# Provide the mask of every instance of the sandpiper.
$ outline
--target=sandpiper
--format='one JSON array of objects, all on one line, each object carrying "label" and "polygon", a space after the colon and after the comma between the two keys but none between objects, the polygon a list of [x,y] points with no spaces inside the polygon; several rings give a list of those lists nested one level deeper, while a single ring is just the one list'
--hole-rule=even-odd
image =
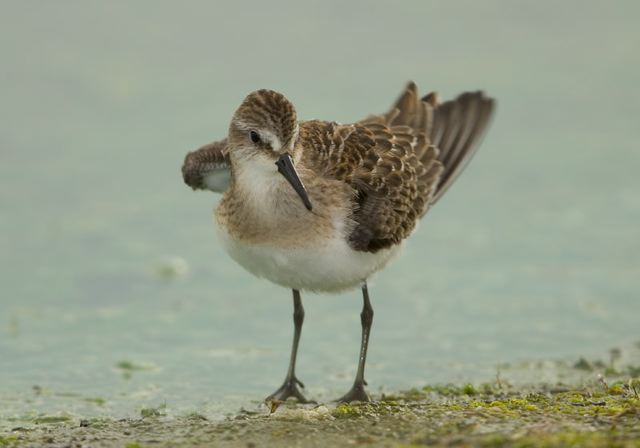
[{"label": "sandpiper", "polygon": [[269,90],[258,90],[248,95],[233,115],[226,139],[209,144],[187,155],[182,170],[185,182],[194,189],[207,189],[224,194],[215,212],[215,221],[221,242],[232,258],[251,273],[293,290],[294,336],[289,366],[283,385],[268,397],[266,401],[279,401],[294,397],[301,402],[308,402],[297,386],[305,388],[295,375],[296,357],[304,316],[300,291],[337,292],[361,286],[363,296],[361,348],[354,385],[338,402],[368,401],[364,371],[373,313],[367,287],[367,279],[386,265],[413,231],[417,222],[444,193],[471,159],[490,120],[495,102],[480,92],[465,92],[453,100],[441,103],[434,92],[420,98],[415,84],[411,82],[386,114],[370,116],[353,124],[314,120],[298,121],[295,108],[282,94]]}]

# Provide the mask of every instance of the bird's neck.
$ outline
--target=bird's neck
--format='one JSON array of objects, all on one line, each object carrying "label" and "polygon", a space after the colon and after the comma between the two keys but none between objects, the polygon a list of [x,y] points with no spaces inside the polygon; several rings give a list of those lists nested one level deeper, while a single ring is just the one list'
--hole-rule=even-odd
[{"label": "bird's neck", "polygon": [[280,173],[279,174],[274,162],[262,158],[254,157],[240,162],[232,160],[232,184],[228,194],[234,198],[237,205],[246,214],[246,218],[261,222],[266,226],[280,226],[283,220],[291,220],[308,213],[296,192]]}]

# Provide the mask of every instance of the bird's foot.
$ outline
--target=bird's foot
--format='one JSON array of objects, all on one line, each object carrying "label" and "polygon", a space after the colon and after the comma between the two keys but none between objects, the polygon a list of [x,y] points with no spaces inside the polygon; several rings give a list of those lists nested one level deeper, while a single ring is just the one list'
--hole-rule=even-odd
[{"label": "bird's foot", "polygon": [[340,403],[349,403],[354,401],[365,402],[370,402],[371,399],[364,387],[367,384],[364,382],[360,383],[356,382],[350,390],[350,391],[336,401]]},{"label": "bird's foot", "polygon": [[283,402],[292,397],[296,398],[299,403],[311,403],[312,401],[306,399],[300,391],[298,387],[304,388],[304,384],[300,381],[295,377],[285,379],[283,385],[272,394],[268,396],[265,400],[266,403],[273,402]]}]

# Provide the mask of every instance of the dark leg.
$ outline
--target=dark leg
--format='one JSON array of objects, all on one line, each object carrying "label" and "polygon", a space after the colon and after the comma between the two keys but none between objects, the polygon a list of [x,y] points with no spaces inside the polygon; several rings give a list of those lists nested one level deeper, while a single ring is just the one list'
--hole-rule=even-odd
[{"label": "dark leg", "polygon": [[364,371],[370,332],[374,313],[370,303],[366,281],[362,286],[363,300],[363,308],[361,313],[362,335],[360,354],[357,372],[355,380],[351,390],[337,401],[342,402],[347,402],[356,401],[367,402],[371,400],[364,387],[367,383],[364,379]]},{"label": "dark leg", "polygon": [[295,369],[298,346],[304,319],[304,309],[301,301],[300,292],[294,289],[293,292],[294,312],[293,316],[294,324],[294,335],[289,366],[285,380],[282,386],[275,392],[266,398],[265,401],[284,401],[291,397],[295,397],[300,403],[307,403],[308,401],[299,391],[298,386],[304,388],[304,384],[295,377]]}]

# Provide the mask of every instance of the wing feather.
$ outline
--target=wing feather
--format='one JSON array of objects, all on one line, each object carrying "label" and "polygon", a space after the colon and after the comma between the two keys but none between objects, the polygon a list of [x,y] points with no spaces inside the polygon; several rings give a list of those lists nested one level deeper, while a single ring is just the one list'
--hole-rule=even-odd
[{"label": "wing feather", "polygon": [[[323,175],[349,184],[353,189],[355,202],[352,215],[355,226],[349,236],[349,242],[355,250],[374,252],[397,244],[411,233],[418,219],[427,207],[442,168],[437,159],[437,150],[429,145],[424,133],[418,133],[410,126],[403,124],[389,126],[384,117],[374,116],[355,124],[343,125],[335,123],[314,121],[300,123],[300,135],[305,148],[304,165]],[[394,117],[396,113],[392,112],[388,116]]]},{"label": "wing feather", "polygon": [[433,203],[437,202],[462,172],[477,150],[492,116],[495,104],[493,99],[485,97],[482,92],[468,92],[461,95],[454,100],[441,104],[435,108],[432,136],[433,144],[440,149],[440,159],[444,166],[444,171],[438,185],[437,191],[433,198]]},{"label": "wing feather", "polygon": [[215,192],[222,193],[228,188],[231,178],[230,163],[227,150],[227,139],[213,142],[203,146],[197,150],[189,152],[185,158],[182,168],[183,179],[186,184],[194,189],[208,189]]},{"label": "wing feather", "polygon": [[474,154],[491,118],[495,102],[480,92],[466,92],[453,100],[441,103],[435,91],[420,98],[416,84],[411,81],[386,114],[372,115],[356,123],[373,135],[375,145],[366,150],[377,159],[368,165],[369,170],[351,177],[357,193],[358,209],[353,217],[358,224],[351,236],[352,245],[357,249],[374,252],[397,243],[408,236],[413,229],[417,220],[440,198],[465,168]]},{"label": "wing feather", "polygon": [[[396,245],[411,233],[418,219],[440,198],[462,171],[475,152],[492,116],[495,102],[481,92],[465,93],[451,101],[440,103],[437,94],[432,93],[420,98],[416,84],[411,81],[387,113],[379,115],[372,115],[354,124],[344,125],[332,122],[316,121],[301,122],[299,135],[305,147],[304,164],[323,176],[345,182],[353,188],[354,205],[352,218],[356,224],[349,237],[350,245],[357,250],[373,252]],[[185,183],[195,189],[208,189],[218,192],[224,192],[230,183],[230,164],[226,139],[208,144],[186,156],[182,169]]]},{"label": "wing feather", "polygon": [[464,169],[474,155],[491,119],[495,104],[493,99],[487,97],[480,91],[463,93],[454,100],[440,103],[437,93],[432,92],[419,99],[417,87],[414,82],[410,82],[386,115],[378,116],[378,120],[391,126],[400,125],[410,126],[417,133],[423,132],[433,146],[439,149],[438,159],[444,168],[431,201],[435,203],[442,196]]}]

